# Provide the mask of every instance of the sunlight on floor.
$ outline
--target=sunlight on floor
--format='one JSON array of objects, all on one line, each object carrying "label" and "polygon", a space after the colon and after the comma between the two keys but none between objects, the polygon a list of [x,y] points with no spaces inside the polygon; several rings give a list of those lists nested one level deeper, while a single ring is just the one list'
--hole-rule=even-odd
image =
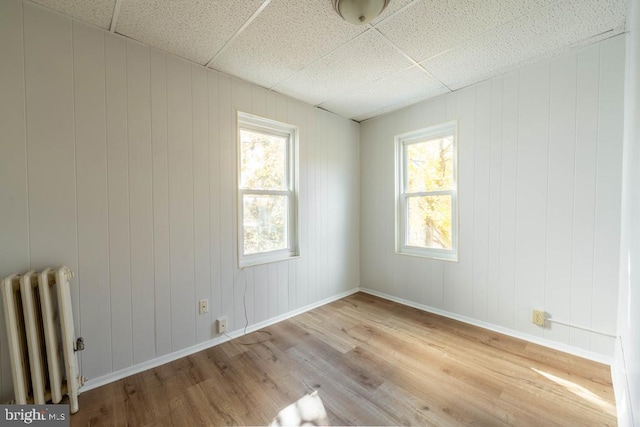
[{"label": "sunlight on floor", "polygon": [[289,426],[318,425],[328,425],[329,421],[322,401],[318,394],[318,390],[304,396],[296,402],[293,403],[282,410],[278,414],[269,427]]},{"label": "sunlight on floor", "polygon": [[615,405],[606,401],[589,390],[584,387],[567,380],[531,367],[532,370],[550,380],[562,386],[572,393],[597,406],[610,415],[616,415],[616,410]]}]

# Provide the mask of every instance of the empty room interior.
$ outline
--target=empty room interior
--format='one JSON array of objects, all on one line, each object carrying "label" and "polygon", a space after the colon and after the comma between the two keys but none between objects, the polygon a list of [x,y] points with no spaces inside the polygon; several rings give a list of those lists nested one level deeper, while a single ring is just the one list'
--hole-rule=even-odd
[{"label": "empty room interior", "polygon": [[[3,302],[0,306],[0,403],[70,403],[70,425],[317,425],[640,426],[640,1],[632,0],[0,0],[0,274]],[[56,287],[57,296],[50,302],[45,293]]]}]

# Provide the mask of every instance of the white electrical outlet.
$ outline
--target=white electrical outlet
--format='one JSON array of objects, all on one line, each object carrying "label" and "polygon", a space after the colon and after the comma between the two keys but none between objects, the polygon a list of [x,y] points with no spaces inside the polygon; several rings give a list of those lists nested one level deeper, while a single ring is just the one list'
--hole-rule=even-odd
[{"label": "white electrical outlet", "polygon": [[223,317],[216,320],[217,332],[218,333],[225,333],[227,330],[227,319]]},{"label": "white electrical outlet", "polygon": [[198,304],[199,310],[199,314],[203,314],[208,313],[209,309],[208,304],[208,299],[202,299],[200,300],[199,301],[199,306]]}]

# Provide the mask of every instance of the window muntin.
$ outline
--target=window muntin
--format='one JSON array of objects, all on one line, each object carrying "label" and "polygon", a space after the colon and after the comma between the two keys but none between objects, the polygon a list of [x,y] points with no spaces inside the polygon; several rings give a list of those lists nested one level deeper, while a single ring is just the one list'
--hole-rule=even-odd
[{"label": "window muntin", "polygon": [[238,111],[238,187],[239,261],[240,267],[284,260],[298,255],[297,228],[297,172],[296,163],[297,129],[293,126]]},{"label": "window muntin", "polygon": [[396,141],[397,194],[396,249],[398,253],[450,260],[457,260],[457,170],[456,121],[443,124],[397,136]]}]

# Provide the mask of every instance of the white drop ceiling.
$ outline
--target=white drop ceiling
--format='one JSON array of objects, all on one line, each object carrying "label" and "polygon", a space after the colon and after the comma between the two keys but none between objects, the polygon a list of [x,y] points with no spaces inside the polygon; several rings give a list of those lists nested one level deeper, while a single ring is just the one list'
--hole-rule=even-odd
[{"label": "white drop ceiling", "polygon": [[385,11],[369,25],[355,26],[345,22],[333,10],[329,0],[30,0],[56,11],[147,44],[208,67],[240,78],[352,119],[360,121],[439,95],[450,92],[582,45],[589,44],[624,32],[626,0],[393,0]]}]

